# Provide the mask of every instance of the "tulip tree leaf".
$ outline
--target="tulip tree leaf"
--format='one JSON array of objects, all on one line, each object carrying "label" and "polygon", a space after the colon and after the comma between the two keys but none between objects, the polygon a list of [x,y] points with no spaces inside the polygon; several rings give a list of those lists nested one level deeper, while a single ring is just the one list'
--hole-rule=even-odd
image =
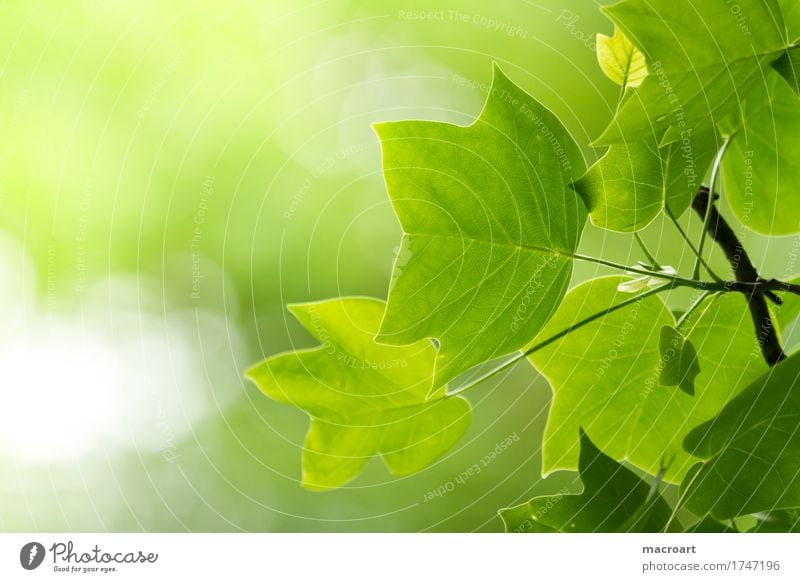
[{"label": "tulip tree leaf", "polygon": [[660,149],[654,137],[644,138],[636,137],[626,143],[612,145],[601,159],[596,162],[574,186],[586,203],[593,224],[606,229],[625,232],[638,230],[646,226],[666,207],[676,217],[681,215],[688,207],[697,191],[717,149],[715,133],[711,132],[695,135],[688,130],[683,139]]},{"label": "tulip tree leaf", "polygon": [[666,326],[661,329],[659,346],[662,364],[659,382],[662,386],[676,386],[692,397],[695,393],[694,382],[700,371],[696,351],[691,341],[675,328],[670,326]]},{"label": "tulip tree leaf", "polygon": [[687,497],[687,506],[694,512],[701,515],[709,513],[717,519],[726,519],[748,514],[800,507],[800,355],[793,355],[755,381],[722,409],[717,416],[690,432],[685,440],[686,450],[706,461],[690,470],[682,486]]},{"label": "tulip tree leaf", "polygon": [[555,116],[495,69],[492,89],[481,115],[471,126],[463,127],[438,122],[410,121],[378,124],[375,128],[382,142],[385,182],[393,205],[405,232],[400,254],[404,259],[395,263],[386,312],[376,341],[396,346],[427,338],[435,338],[440,345],[436,363],[436,387],[478,364],[521,348],[540,330],[565,295],[572,271],[572,258],[586,220],[585,206],[569,185],[584,169],[583,157],[576,143]]},{"label": "tulip tree leaf", "polygon": [[290,310],[303,326],[321,342],[320,347],[281,354],[271,357],[250,369],[247,374],[265,394],[274,400],[301,408],[311,416],[311,424],[305,440],[302,459],[303,485],[309,489],[322,490],[338,487],[355,478],[372,456],[380,455],[393,474],[406,475],[423,469],[447,451],[464,433],[469,423],[470,407],[465,398],[444,396],[444,388],[435,392],[426,400],[432,385],[435,349],[430,342],[424,341],[402,347],[380,346],[373,341],[384,311],[385,302],[366,298],[342,298],[322,302],[292,305]]},{"label": "tulip tree leaf", "polygon": [[[579,473],[585,489],[578,495],[558,495],[537,497],[524,504],[499,511],[507,532],[516,533],[534,532],[539,533],[646,532],[659,532],[664,530],[670,521],[671,509],[658,493],[652,491],[652,487],[630,470],[614,461],[597,449],[585,433],[580,431]],[[675,529],[680,529],[680,523],[674,522]]]},{"label": "tulip tree leaf", "polygon": [[602,71],[610,80],[624,88],[631,87],[639,87],[648,73],[645,56],[625,35],[619,28],[615,27],[613,36],[610,37],[602,34],[597,35],[596,49],[598,62]]},{"label": "tulip tree leaf", "polygon": [[700,132],[713,129],[725,116],[738,113],[743,96],[752,85],[762,80],[770,63],[780,58],[789,45],[786,31],[777,0],[739,0],[734,6],[726,2],[696,2],[692,0],[672,0],[668,2],[654,2],[647,0],[627,0],[603,9],[646,56],[650,73],[638,89],[630,93],[621,106],[614,120],[597,142],[606,145],[627,141],[638,135],[645,139],[654,134],[661,146],[678,140],[686,128]]},{"label": "tulip tree leaf", "polygon": [[800,125],[800,100],[788,85],[772,74],[766,86],[759,89],[757,94],[760,98],[753,104],[748,104],[742,125],[733,138],[722,163],[722,174],[725,186],[725,192],[734,213],[741,222],[757,232],[772,235],[785,235],[800,232],[800,196],[797,191],[800,180],[800,137],[796,130]]},{"label": "tulip tree leaf", "polygon": [[[543,442],[543,472],[547,474],[558,469],[574,470],[578,467],[579,445],[576,436],[582,426],[597,447],[617,461],[626,461],[654,476],[665,465],[664,481],[678,483],[695,461],[682,449],[683,438],[690,430],[714,416],[730,398],[767,369],[761,358],[754,329],[744,298],[738,294],[723,294],[708,299],[687,320],[681,330],[697,349],[701,373],[695,378],[695,393],[693,397],[679,390],[672,390],[659,384],[662,361],[659,345],[661,327],[676,325],[673,315],[658,296],[650,296],[579,328],[531,355],[529,359],[551,384],[553,397]],[[631,298],[631,294],[619,293],[617,287],[625,278],[606,277],[585,282],[572,290],[537,339],[548,338],[591,316]]]}]

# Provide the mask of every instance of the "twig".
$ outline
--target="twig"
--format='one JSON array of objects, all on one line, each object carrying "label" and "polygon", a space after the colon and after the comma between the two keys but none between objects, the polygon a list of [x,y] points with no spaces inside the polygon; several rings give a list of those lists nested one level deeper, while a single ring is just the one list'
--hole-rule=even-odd
[{"label": "twig", "polygon": [[[700,215],[703,220],[703,230],[699,241],[697,257],[694,266],[692,278],[695,279],[699,278],[700,264],[700,260],[703,254],[706,236],[706,232],[710,229],[711,213],[707,212]],[[731,142],[731,138],[727,137],[718,152],[713,164],[710,181],[710,186],[711,190],[715,190],[721,166],[722,160]],[[713,208],[713,204],[709,207],[707,204],[707,208]]]},{"label": "twig", "polygon": [[742,292],[747,300],[750,312],[756,328],[757,337],[763,355],[768,365],[773,366],[786,358],[778,337],[772,317],[767,304],[767,298],[780,305],[781,300],[773,291],[784,291],[800,294],[800,286],[771,279],[767,280],[761,278],[738,237],[730,226],[714,205],[709,189],[703,185],[695,197],[692,206],[700,216],[707,219],[707,233],[722,249],[732,268],[736,281],[724,283],[729,290]]},{"label": "twig", "polygon": [[572,332],[584,326],[644,299],[669,289],[668,285],[654,288],[616,304],[600,312],[595,313],[571,325],[557,333],[516,354],[508,360],[489,370],[480,376],[464,385],[446,394],[446,397],[456,396],[468,391],[519,361],[548,346],[561,339]]}]

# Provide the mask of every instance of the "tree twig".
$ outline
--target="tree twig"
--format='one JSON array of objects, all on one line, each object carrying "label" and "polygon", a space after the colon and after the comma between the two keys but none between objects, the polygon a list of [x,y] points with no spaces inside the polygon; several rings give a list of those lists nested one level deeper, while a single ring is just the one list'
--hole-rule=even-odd
[{"label": "tree twig", "polygon": [[720,246],[732,268],[736,281],[725,283],[729,290],[742,292],[746,297],[751,315],[755,325],[757,338],[763,355],[768,365],[773,366],[786,358],[779,339],[767,302],[768,298],[779,305],[783,301],[773,291],[783,291],[800,294],[800,286],[772,279],[768,280],[761,278],[738,237],[731,227],[715,207],[708,188],[703,185],[695,197],[692,206],[701,218],[707,219],[707,233]]}]

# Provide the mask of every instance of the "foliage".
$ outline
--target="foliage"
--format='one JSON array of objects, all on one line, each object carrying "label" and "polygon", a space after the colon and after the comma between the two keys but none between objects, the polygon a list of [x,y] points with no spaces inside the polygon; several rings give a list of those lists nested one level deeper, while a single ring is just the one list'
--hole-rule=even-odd
[{"label": "foliage", "polygon": [[[778,332],[800,313],[798,284],[760,277],[731,225],[714,206],[720,190],[743,227],[773,235],[799,232],[796,160],[800,147],[795,128],[800,120],[794,39],[800,37],[800,10],[789,0],[742,0],[736,4],[682,0],[626,0],[604,10],[614,23],[614,36],[598,35],[598,61],[604,73],[621,88],[615,116],[593,146],[607,149],[587,171],[581,148],[556,117],[496,68],[484,110],[469,127],[420,120],[376,124],[383,150],[383,170],[390,198],[404,231],[387,301],[347,298],[290,307],[303,326],[321,342],[321,347],[272,356],[248,373],[270,398],[302,408],[312,417],[303,453],[303,485],[317,490],[341,486],[357,476],[369,458],[380,454],[393,473],[406,474],[423,469],[451,448],[468,427],[470,406],[462,394],[524,358],[548,380],[554,393],[543,441],[543,472],[577,469],[585,487],[582,494],[539,497],[500,512],[508,531],[670,531],[682,528],[675,515],[688,509],[697,516],[685,531],[737,531],[734,518],[756,513],[756,531],[792,531],[800,505],[799,356],[787,357]],[[680,232],[696,265],[691,275],[659,264],[637,233],[662,213]],[[588,215],[595,227],[632,234],[644,257],[634,267],[577,252]],[[574,261],[586,261],[623,272],[570,285]],[[705,239],[720,244],[735,278],[727,281],[708,268]],[[514,354],[496,367],[450,391],[446,385],[494,358]],[[692,207],[702,223],[696,245],[679,220]],[[680,498],[674,508],[658,493],[660,486],[680,485]],[[696,295],[687,305],[678,288],[694,288]]]},{"label": "foliage", "polygon": [[687,477],[684,487],[690,509],[701,514],[709,513],[719,519],[727,519],[741,515],[800,507],[800,453],[800,354],[797,354],[768,372],[728,403],[714,419],[694,429],[686,438],[686,449],[706,462],[695,467]]},{"label": "foliage", "polygon": [[629,470],[620,465],[597,449],[582,430],[580,436],[580,455],[579,470],[584,489],[580,495],[563,495],[538,497],[518,506],[500,510],[500,515],[508,532],[518,533],[535,532],[556,532],[579,533],[602,531],[625,532],[657,532],[666,529],[679,529],[680,525],[675,520],[670,528],[671,511],[669,506],[655,490]]},{"label": "foliage", "polygon": [[[383,148],[384,172],[389,193],[405,233],[392,281],[386,312],[376,341],[401,345],[433,336],[440,343],[436,363],[436,386],[442,385],[464,371],[491,358],[518,350],[539,331],[566,293],[571,273],[571,256],[576,249],[587,214],[569,184],[585,170],[581,152],[559,121],[547,110],[516,86],[496,68],[490,96],[479,119],[467,128],[441,123],[409,121],[376,125]],[[517,309],[524,298],[526,310]]]},{"label": "foliage", "polygon": [[444,398],[444,388],[431,392],[435,348],[427,341],[400,347],[381,346],[372,341],[384,311],[384,302],[363,298],[344,298],[336,300],[290,306],[292,313],[321,343],[320,347],[275,356],[249,370],[248,375],[272,399],[299,407],[311,415],[311,425],[305,441],[303,455],[303,485],[310,489],[327,489],[341,486],[357,476],[370,457],[379,453],[393,474],[403,475],[421,470],[432,462],[462,436],[469,423],[470,407],[464,398]]}]

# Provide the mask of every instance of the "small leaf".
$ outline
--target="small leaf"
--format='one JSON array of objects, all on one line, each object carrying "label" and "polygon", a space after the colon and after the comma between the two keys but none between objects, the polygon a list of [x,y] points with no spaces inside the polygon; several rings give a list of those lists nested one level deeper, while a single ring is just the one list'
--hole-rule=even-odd
[{"label": "small leaf", "polygon": [[[585,533],[590,532],[659,532],[664,530],[670,520],[671,511],[669,506],[657,492],[653,493],[651,487],[631,471],[613,460],[597,449],[585,433],[580,431],[580,456],[579,469],[584,488],[580,495],[561,494],[537,497],[524,504],[498,511],[508,533],[545,532]],[[680,530],[680,524],[673,520],[674,527]]]},{"label": "small leaf", "polygon": [[614,33],[612,37],[601,34],[597,35],[596,49],[598,62],[603,72],[611,81],[623,87],[638,87],[647,75],[648,71],[644,54],[638,50],[619,28],[615,26]]},{"label": "small leaf", "polygon": [[470,420],[470,404],[461,397],[444,397],[444,389],[436,390],[430,399],[426,399],[432,384],[435,348],[426,340],[404,347],[391,347],[375,344],[373,339],[384,311],[385,302],[366,298],[340,298],[321,302],[291,305],[290,310],[305,328],[321,342],[320,347],[272,356],[249,370],[247,374],[270,399],[304,409],[312,418],[303,449],[303,486],[315,490],[324,490],[341,486],[357,476],[372,456],[380,455],[393,474],[406,475],[423,469],[449,449],[465,432]]},{"label": "small leaf", "polygon": [[666,387],[677,386],[691,397],[695,394],[694,384],[695,378],[701,373],[697,358],[697,354],[692,342],[676,329],[670,326],[665,326],[661,328],[660,347],[662,365],[659,381],[661,385]]},{"label": "small leaf", "polygon": [[800,362],[800,355],[794,355],[767,372],[725,406],[716,417],[691,431],[685,439],[685,450],[707,461],[695,466],[687,475],[682,486],[689,509],[700,515],[709,513],[717,519],[727,519],[742,515],[800,507]]},{"label": "small leaf", "polygon": [[376,341],[400,346],[426,338],[437,338],[440,346],[436,361],[435,386],[440,386],[470,368],[521,348],[542,328],[566,293],[572,272],[572,259],[586,221],[585,205],[568,185],[585,170],[581,150],[557,118],[495,68],[491,93],[479,118],[468,127],[432,122],[408,121],[375,125],[383,150],[384,173],[389,194],[405,233],[402,244],[406,265],[395,264],[386,313]]}]

